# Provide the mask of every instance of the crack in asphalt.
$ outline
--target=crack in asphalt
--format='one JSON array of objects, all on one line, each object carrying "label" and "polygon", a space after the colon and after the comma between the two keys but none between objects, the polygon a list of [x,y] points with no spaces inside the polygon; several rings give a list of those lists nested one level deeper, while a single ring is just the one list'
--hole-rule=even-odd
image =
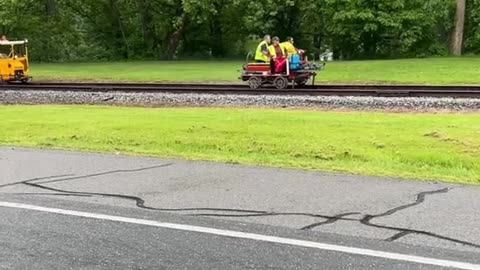
[{"label": "crack in asphalt", "polygon": [[63,177],[73,176],[73,174],[65,174],[63,175],[56,175],[52,176],[40,177],[30,179],[16,182],[9,183],[1,185],[0,184],[0,189],[3,188],[11,186],[13,186],[25,183],[26,182],[44,180]]},{"label": "crack in asphalt", "polygon": [[[393,215],[398,212],[406,209],[414,207],[423,203],[428,195],[443,194],[448,193],[451,188],[444,188],[438,190],[421,192],[416,195],[417,198],[415,202],[399,206],[386,211],[383,213],[375,215],[365,215],[362,219],[358,220],[361,224],[370,227],[381,229],[391,230],[398,231],[398,233],[389,238],[385,239],[384,241],[392,242],[413,234],[423,235],[464,245],[477,248],[480,248],[480,245],[470,242],[448,237],[426,231],[422,230],[418,230],[407,228],[396,227],[376,224],[372,223],[372,220],[376,218],[384,217]],[[333,223],[328,221],[310,225],[305,227],[304,229],[313,229],[319,226],[327,225]]]},{"label": "crack in asphalt", "polygon": [[[390,209],[383,213],[375,215],[365,215],[360,221],[363,225],[380,228],[378,227],[386,228],[387,226],[378,225],[371,222],[373,219],[390,216],[400,211],[417,206],[421,204],[425,201],[426,196],[431,195],[440,194],[444,194],[449,192],[450,188],[445,188],[437,190],[421,192],[417,194],[415,202],[403,205]],[[410,234],[419,233],[409,229],[405,229],[400,231],[399,233],[385,240],[388,241],[395,241],[400,239]],[[425,234],[429,232],[422,231],[421,234]],[[475,247],[480,247],[479,245]]]},{"label": "crack in asphalt", "polygon": [[[264,213],[246,214],[210,214],[206,213],[196,214],[191,214],[190,216],[214,217],[227,217],[232,218],[241,217],[245,218],[254,217],[280,216],[300,216],[317,218],[321,218],[329,220],[333,220],[330,222],[333,223],[339,220],[359,221],[357,219],[345,218],[338,218],[338,216],[332,216],[319,214],[305,213],[280,212],[262,212]],[[346,215],[360,214],[358,213],[348,213],[341,215],[348,216]],[[234,211],[228,210],[232,212]]]},{"label": "crack in asphalt", "polygon": [[23,184],[41,189],[63,193],[75,194],[80,195],[86,195],[95,196],[108,197],[120,199],[124,199],[134,201],[136,202],[136,206],[143,209],[160,211],[171,212],[179,212],[184,211],[182,212],[193,211],[215,211],[230,212],[253,213],[267,213],[263,211],[236,209],[211,208],[177,208],[179,209],[158,208],[147,206],[145,205],[145,201],[139,197],[126,195],[105,193],[86,192],[82,192],[72,191],[60,189],[44,186],[40,184],[28,182],[24,182]]},{"label": "crack in asphalt", "polygon": [[[480,248],[480,245],[470,242],[444,236],[426,231],[407,228],[380,225],[372,223],[372,219],[382,217],[389,216],[401,211],[418,205],[424,202],[427,195],[446,193],[451,189],[449,188],[444,188],[439,190],[422,192],[417,195],[417,200],[413,203],[406,204],[389,210],[381,214],[375,215],[366,215],[360,219],[346,218],[346,216],[357,214],[360,213],[348,213],[331,216],[327,216],[311,214],[302,214],[302,215],[327,219],[326,221],[316,223],[303,227],[302,230],[311,230],[315,228],[329,224],[332,224],[338,221],[350,221],[359,222],[363,225],[380,229],[391,230],[400,232],[389,238],[384,240],[391,242],[398,240],[408,235],[414,234],[423,235],[464,245],[476,248]],[[254,217],[271,216],[282,215],[282,213],[267,213],[263,214],[241,215],[206,214],[200,214],[200,216],[215,217]],[[295,215],[291,213],[285,213],[288,215]]]},{"label": "crack in asphalt", "polygon": [[448,193],[450,189],[448,188],[432,191],[421,192],[417,194],[417,198],[415,202],[407,204],[397,207],[391,209],[381,214],[375,215],[365,215],[363,219],[361,220],[361,224],[368,225],[372,219],[389,216],[406,209],[411,208],[423,203],[424,202],[427,195],[431,195],[444,193]]},{"label": "crack in asphalt", "polygon": [[[343,218],[350,215],[360,214],[362,213],[344,213],[346,214],[341,214],[337,215],[332,218],[322,222],[314,223],[304,227],[300,229],[303,230],[311,230],[317,227],[329,224],[332,224],[338,221],[343,220],[348,220],[346,219]],[[352,219],[353,220],[349,220],[350,221],[354,220]]]},{"label": "crack in asphalt", "polygon": [[[408,236],[407,232],[410,234],[415,234],[427,236],[456,243],[471,247],[480,248],[480,244],[477,244],[470,242],[457,239],[444,236],[426,231],[422,230],[417,230],[413,229],[396,227],[388,226],[373,224],[370,224],[365,226],[368,226],[373,227],[381,229],[394,230],[399,231],[400,233],[391,237],[385,240],[386,241],[390,240],[391,239],[397,240],[402,237]],[[396,239],[395,238],[395,236],[400,236],[400,237]],[[400,234],[403,232],[405,232],[405,234]]]},{"label": "crack in asphalt", "polygon": [[[126,169],[115,170],[86,175],[78,176],[73,175],[75,174],[67,174],[50,176],[33,178],[31,179],[15,182],[0,185],[0,189],[6,187],[13,186],[30,182],[36,181],[49,180],[49,181],[37,182],[39,184],[44,184],[62,182],[74,180],[84,179],[94,177],[120,173],[129,173],[145,171],[160,168],[166,167],[174,165],[173,163],[164,164],[148,167],[144,167],[135,169],[125,170]],[[54,179],[50,181],[49,179]]]},{"label": "crack in asphalt", "polygon": [[[38,184],[45,184],[62,182],[76,180],[90,178],[99,176],[103,176],[112,174],[123,173],[128,173],[139,172],[156,169],[161,168],[168,167],[173,165],[173,163],[169,163],[167,164],[159,165],[147,167],[141,167],[143,168],[124,170],[126,169],[108,171],[104,172],[86,175],[75,177],[66,178],[51,180],[50,181],[36,182]],[[29,181],[28,180],[23,182],[30,182],[35,181],[40,179],[35,180]],[[66,175],[69,176],[74,176],[72,175]],[[42,180],[47,180],[45,179],[41,179]],[[57,178],[59,177],[54,177]]]},{"label": "crack in asphalt", "polygon": [[[235,214],[206,213],[190,214],[187,216],[220,217],[246,217],[289,216],[301,216],[326,219],[325,221],[314,223],[300,229],[303,230],[312,230],[315,228],[340,221],[360,222],[363,225],[375,228],[397,231],[398,233],[383,241],[393,242],[411,234],[423,235],[456,243],[471,247],[480,248],[480,245],[473,243],[436,234],[426,231],[405,228],[380,225],[371,222],[374,219],[393,215],[398,212],[422,204],[425,200],[426,196],[444,193],[446,193],[451,189],[447,188],[438,190],[422,192],[418,194],[415,202],[399,206],[386,211],[380,214],[374,215],[366,214],[361,219],[355,218],[350,218],[349,216],[362,214],[357,212],[345,213],[332,216],[319,214],[307,213],[288,213],[240,209],[216,208],[159,208],[147,206],[145,201],[141,197],[118,194],[89,192],[71,191],[45,186],[45,184],[75,180],[118,173],[136,172],[161,168],[173,165],[174,164],[166,164],[161,165],[130,170],[118,170],[99,173],[75,177],[70,174],[36,178],[3,185],[0,188],[21,184],[45,190],[52,191],[58,193],[12,193],[15,194],[30,195],[69,196],[90,197],[94,196],[107,197],[135,201],[137,207],[148,210],[168,212],[194,212],[198,211],[219,212],[229,212]],[[60,177],[68,177],[48,181],[36,182]]]},{"label": "crack in asphalt", "polygon": [[396,234],[389,238],[385,239],[385,241],[389,242],[393,242],[403,237],[413,234],[413,232],[407,231],[402,231],[404,232],[400,232]]},{"label": "crack in asphalt", "polygon": [[[7,193],[10,195],[19,195],[38,196],[57,196],[74,197],[92,197],[92,195],[82,194],[78,194],[60,193]],[[1,194],[6,194],[4,193],[0,193]]]}]

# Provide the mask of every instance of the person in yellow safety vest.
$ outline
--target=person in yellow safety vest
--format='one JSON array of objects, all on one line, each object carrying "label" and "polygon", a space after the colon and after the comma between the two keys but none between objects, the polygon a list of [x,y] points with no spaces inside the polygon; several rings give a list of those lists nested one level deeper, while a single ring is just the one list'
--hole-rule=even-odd
[{"label": "person in yellow safety vest", "polygon": [[298,54],[302,54],[305,52],[302,50],[297,49],[294,45],[294,39],[291,37],[287,37],[286,41],[282,43],[281,44],[288,55]]},{"label": "person in yellow safety vest", "polygon": [[274,37],[272,40],[272,45],[270,45],[268,49],[272,59],[287,57],[285,50],[285,48],[280,44],[280,40],[278,37]]},{"label": "person in yellow safety vest", "polygon": [[274,74],[283,73],[286,69],[287,60],[286,59],[287,55],[284,48],[280,43],[280,39],[278,37],[274,37],[272,40],[272,44],[269,48],[270,54],[272,58],[271,63],[271,73]]},{"label": "person in yellow safety vest", "polygon": [[270,35],[265,35],[264,39],[263,40],[258,46],[255,53],[255,62],[260,63],[269,63],[271,58],[271,56],[268,48],[271,42],[271,38]]}]

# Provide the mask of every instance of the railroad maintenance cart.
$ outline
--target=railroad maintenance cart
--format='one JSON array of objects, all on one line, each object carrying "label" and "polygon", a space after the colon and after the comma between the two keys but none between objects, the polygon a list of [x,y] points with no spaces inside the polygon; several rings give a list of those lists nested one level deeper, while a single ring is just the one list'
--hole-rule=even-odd
[{"label": "railroad maintenance cart", "polygon": [[28,82],[31,78],[29,75],[29,64],[28,55],[27,40],[17,41],[8,41],[0,40],[0,83],[7,82],[9,83],[14,82],[19,82],[24,83]]},{"label": "railroad maintenance cart", "polygon": [[315,82],[316,73],[325,67],[325,62],[321,65],[308,61],[304,55],[295,54],[285,58],[280,58],[270,63],[248,63],[243,66],[243,68],[240,79],[243,81],[247,81],[251,89],[257,89],[264,85],[272,85],[279,89],[285,89],[291,84],[292,88],[305,86],[310,79],[312,82],[312,86]]}]

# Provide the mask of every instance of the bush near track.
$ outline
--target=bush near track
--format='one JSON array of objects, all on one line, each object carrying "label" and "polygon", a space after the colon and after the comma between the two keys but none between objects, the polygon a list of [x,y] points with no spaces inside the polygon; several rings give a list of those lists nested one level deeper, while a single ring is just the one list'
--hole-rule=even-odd
[{"label": "bush near track", "polygon": [[74,106],[0,106],[1,129],[0,136],[0,145],[69,149],[136,154],[164,157],[173,157],[294,168],[418,179],[427,179],[480,185],[480,114],[411,114],[303,111],[255,109],[185,108],[159,109]]},{"label": "bush near track", "polygon": [[[83,63],[53,64],[32,64],[32,74],[35,80],[62,81],[107,81],[158,82],[165,81],[188,82],[238,82],[239,70],[244,63],[239,61],[186,61],[152,62]],[[356,61],[328,63],[326,69],[319,74],[317,81],[321,83],[384,83],[417,84],[479,84],[480,72],[480,57],[465,57],[461,58],[441,58],[374,61]]]}]

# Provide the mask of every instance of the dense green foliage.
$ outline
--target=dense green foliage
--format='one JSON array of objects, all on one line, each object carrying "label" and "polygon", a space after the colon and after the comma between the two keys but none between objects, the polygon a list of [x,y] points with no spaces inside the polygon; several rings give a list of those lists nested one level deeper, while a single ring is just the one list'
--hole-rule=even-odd
[{"label": "dense green foliage", "polygon": [[[282,37],[294,36],[300,46],[316,53],[329,49],[345,59],[412,57],[447,54],[454,22],[455,0],[266,0],[262,1],[244,0],[85,0],[81,1],[65,0],[0,0],[0,31],[12,37],[31,39],[32,59],[42,61],[155,59],[222,57],[242,56],[254,47],[259,37],[266,33]],[[467,53],[480,53],[480,0],[467,0],[467,13],[465,35],[465,49]]]}]

